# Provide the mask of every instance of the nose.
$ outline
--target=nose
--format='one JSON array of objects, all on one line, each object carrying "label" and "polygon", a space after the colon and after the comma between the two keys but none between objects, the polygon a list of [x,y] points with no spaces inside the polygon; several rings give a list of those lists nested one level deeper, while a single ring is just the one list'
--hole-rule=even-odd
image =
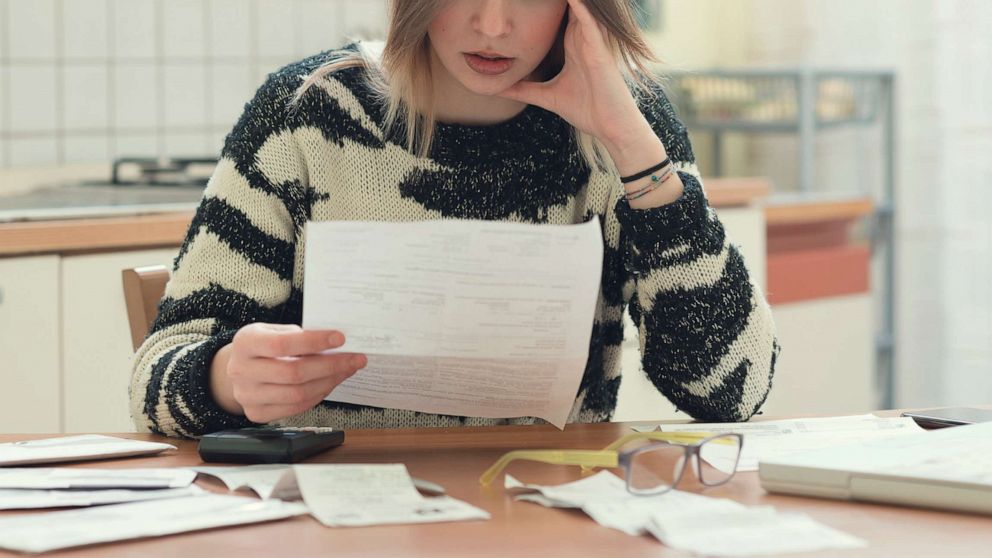
[{"label": "nose", "polygon": [[494,38],[504,36],[510,33],[512,26],[510,14],[506,0],[481,0],[480,5],[473,17],[473,26],[474,30],[485,36]]}]

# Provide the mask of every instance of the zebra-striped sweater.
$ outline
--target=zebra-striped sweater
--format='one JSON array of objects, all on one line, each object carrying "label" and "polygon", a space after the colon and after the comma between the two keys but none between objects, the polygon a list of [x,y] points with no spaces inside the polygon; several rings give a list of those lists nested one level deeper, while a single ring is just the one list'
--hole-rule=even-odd
[{"label": "zebra-striped sweater", "polygon": [[[622,315],[626,306],[638,327],[643,369],[660,392],[693,417],[711,421],[747,420],[767,397],[778,349],[769,308],[759,289],[751,282],[739,251],[727,241],[722,224],[707,203],[685,129],[664,94],[641,102],[642,110],[664,144],[684,184],[685,194],[673,204],[645,211],[629,208],[615,170],[591,169],[582,162],[566,121],[533,105],[507,121],[486,127],[438,123],[430,158],[419,158],[406,149],[403,130],[384,130],[383,110],[355,67],[339,71],[321,81],[291,110],[286,104],[304,77],[335,54],[324,53],[293,64],[269,76],[227,138],[221,156],[179,253],[153,328],[134,358],[130,395],[132,416],[139,430],[193,437],[217,430],[251,425],[247,418],[226,413],[210,396],[208,371],[215,352],[230,341],[239,328],[251,322],[301,323],[305,222],[312,220],[410,221],[454,218],[573,224],[599,215],[605,249],[601,284],[590,341],[588,362],[568,421],[578,422],[608,421],[615,407],[621,376]],[[473,425],[534,422],[533,417],[505,420],[447,416],[324,401],[313,409],[278,422],[289,425],[326,425],[340,428]]]}]

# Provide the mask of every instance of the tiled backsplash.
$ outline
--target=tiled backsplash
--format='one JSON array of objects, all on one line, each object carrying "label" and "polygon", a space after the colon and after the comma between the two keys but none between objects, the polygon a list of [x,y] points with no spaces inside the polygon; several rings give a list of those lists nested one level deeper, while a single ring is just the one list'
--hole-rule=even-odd
[{"label": "tiled backsplash", "polygon": [[118,156],[215,155],[248,99],[268,73],[289,62],[320,51],[341,46],[349,37],[380,38],[385,30],[385,0],[0,0],[0,167],[106,161]]}]

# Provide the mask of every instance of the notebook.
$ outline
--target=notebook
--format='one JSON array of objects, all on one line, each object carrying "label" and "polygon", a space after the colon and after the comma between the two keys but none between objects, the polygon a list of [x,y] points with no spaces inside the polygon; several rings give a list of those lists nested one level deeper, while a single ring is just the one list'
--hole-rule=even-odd
[{"label": "notebook", "polygon": [[887,503],[988,514],[992,514],[992,421],[973,425],[953,427],[852,445],[787,455],[767,459],[759,462],[759,473],[763,487],[770,492],[849,500]]}]

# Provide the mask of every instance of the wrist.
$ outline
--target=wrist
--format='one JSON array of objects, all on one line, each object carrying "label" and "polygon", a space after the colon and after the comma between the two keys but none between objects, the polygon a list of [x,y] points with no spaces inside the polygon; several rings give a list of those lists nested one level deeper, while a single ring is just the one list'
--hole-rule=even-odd
[{"label": "wrist", "polygon": [[646,135],[633,136],[630,141],[620,144],[604,144],[620,176],[628,176],[641,172],[658,164],[665,160],[668,156],[664,146],[653,132]]},{"label": "wrist", "polygon": [[618,172],[622,176],[634,174],[659,163],[667,157],[665,147],[646,121],[638,125],[628,127],[627,132],[621,137],[614,139],[604,139],[600,141],[610,156]]},{"label": "wrist", "polygon": [[233,392],[233,386],[227,373],[227,369],[233,346],[229,343],[216,352],[210,366],[209,379],[210,395],[218,406],[226,412],[237,415],[244,415],[244,409],[235,398]]}]

